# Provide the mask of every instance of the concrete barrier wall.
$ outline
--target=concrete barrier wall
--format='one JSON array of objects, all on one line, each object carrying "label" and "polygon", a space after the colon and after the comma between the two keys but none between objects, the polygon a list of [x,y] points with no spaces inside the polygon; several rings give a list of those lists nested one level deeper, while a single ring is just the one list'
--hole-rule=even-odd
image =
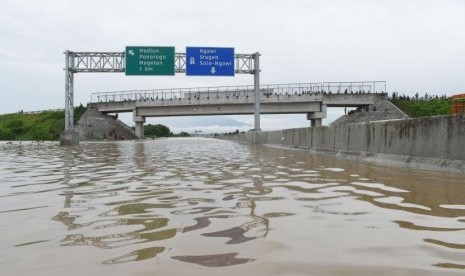
[{"label": "concrete barrier wall", "polygon": [[327,126],[308,128],[288,129],[276,131],[253,132],[240,134],[229,137],[229,139],[258,144],[278,144],[286,146],[313,149],[322,151],[363,152],[433,158],[456,160],[465,160],[465,116],[441,116],[422,118],[375,122],[334,126]]}]

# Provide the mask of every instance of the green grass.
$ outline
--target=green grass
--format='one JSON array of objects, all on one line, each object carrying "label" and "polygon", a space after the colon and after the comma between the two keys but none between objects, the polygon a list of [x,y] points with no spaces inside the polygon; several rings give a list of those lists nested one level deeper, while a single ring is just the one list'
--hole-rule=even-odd
[{"label": "green grass", "polygon": [[396,98],[391,98],[390,101],[407,114],[411,117],[422,117],[442,115],[450,115],[451,103],[451,99],[449,98],[418,99]]},{"label": "green grass", "polygon": [[[43,112],[31,113],[16,113],[0,115],[0,140],[59,140],[60,135],[64,129],[64,122],[65,116],[64,111],[41,111]],[[77,121],[86,110],[86,108],[81,105],[76,107],[74,111],[75,124]]]}]

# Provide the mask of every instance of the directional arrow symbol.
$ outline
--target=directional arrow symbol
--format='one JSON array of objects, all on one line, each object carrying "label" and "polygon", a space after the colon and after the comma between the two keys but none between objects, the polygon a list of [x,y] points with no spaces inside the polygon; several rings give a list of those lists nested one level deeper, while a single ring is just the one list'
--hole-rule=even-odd
[{"label": "directional arrow symbol", "polygon": [[128,51],[131,56],[134,56],[134,51],[132,50],[130,50]]},{"label": "directional arrow symbol", "polygon": [[212,67],[210,71],[213,75],[214,74],[216,73],[215,67]]}]

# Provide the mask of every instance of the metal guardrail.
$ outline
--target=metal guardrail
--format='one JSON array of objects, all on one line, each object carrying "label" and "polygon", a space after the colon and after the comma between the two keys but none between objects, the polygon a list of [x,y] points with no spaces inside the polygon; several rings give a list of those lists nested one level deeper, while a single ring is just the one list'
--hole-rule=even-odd
[{"label": "metal guardrail", "polygon": [[63,109],[49,109],[47,110],[31,111],[20,111],[21,114],[37,114],[45,112],[62,112],[65,110]]},{"label": "metal guardrail", "polygon": [[[231,94],[232,96],[251,95],[254,91],[254,85],[246,85],[242,86],[228,86],[206,87],[184,88],[155,89],[149,90],[134,90],[91,93],[90,103],[109,102],[140,101],[148,100],[152,100],[194,98],[202,96],[217,96],[220,94]],[[260,85],[260,89],[264,94],[275,95],[304,94],[347,93],[347,94],[362,93],[386,93],[386,81],[363,81],[361,82],[334,82],[312,83],[301,83],[279,84]]]}]

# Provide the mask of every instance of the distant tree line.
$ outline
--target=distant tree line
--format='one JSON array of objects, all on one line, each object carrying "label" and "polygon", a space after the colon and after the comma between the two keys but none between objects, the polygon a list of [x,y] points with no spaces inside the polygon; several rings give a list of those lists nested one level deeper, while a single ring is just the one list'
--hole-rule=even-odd
[{"label": "distant tree line", "polygon": [[160,124],[153,125],[151,124],[148,124],[144,125],[144,136],[148,138],[169,137],[189,137],[190,135],[186,132],[183,131],[178,134],[173,134],[173,132],[171,132],[170,128],[164,125]]},{"label": "distant tree line", "polygon": [[390,101],[400,100],[411,101],[416,101],[421,100],[419,101],[439,100],[448,100],[449,98],[448,96],[444,94],[440,96],[436,95],[430,95],[426,93],[422,96],[419,95],[419,93],[415,93],[415,95],[411,97],[407,95],[404,94],[400,95],[399,92],[393,92],[391,96],[389,98]]}]

